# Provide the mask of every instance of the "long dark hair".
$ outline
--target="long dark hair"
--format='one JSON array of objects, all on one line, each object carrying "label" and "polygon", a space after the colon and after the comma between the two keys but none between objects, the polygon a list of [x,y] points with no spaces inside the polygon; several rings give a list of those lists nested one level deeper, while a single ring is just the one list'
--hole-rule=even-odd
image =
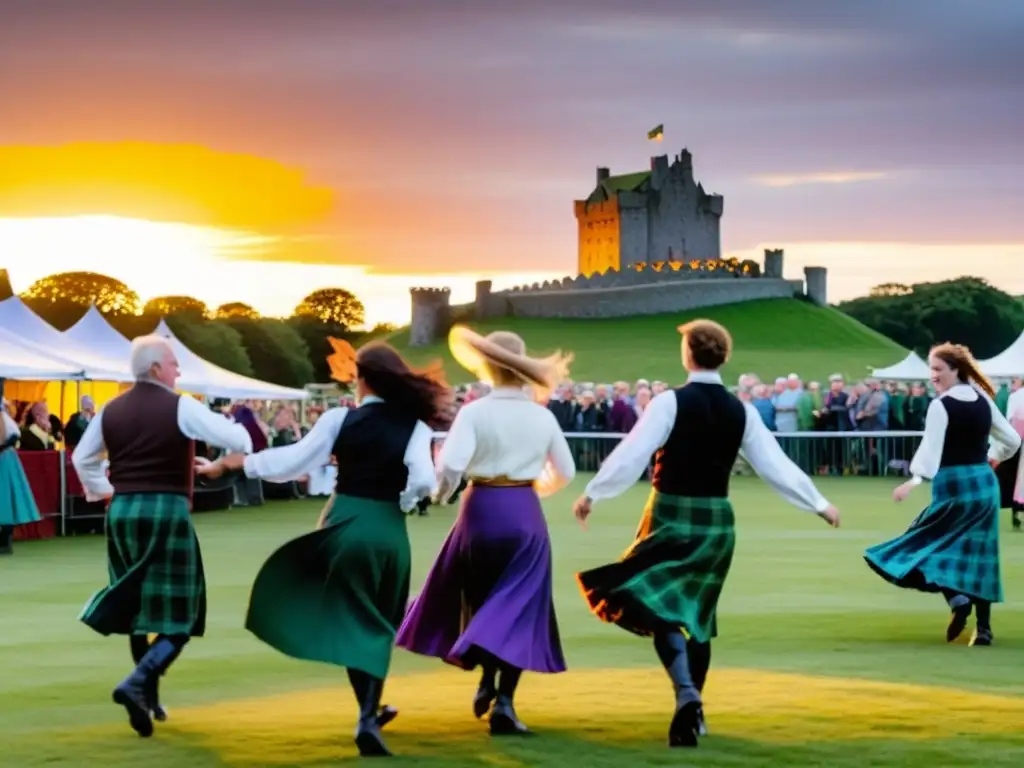
[{"label": "long dark hair", "polygon": [[442,367],[438,364],[424,370],[413,370],[394,348],[383,342],[375,341],[360,348],[356,355],[357,376],[365,382],[368,387],[391,407],[423,422],[435,429],[444,429],[451,420],[452,391],[444,380]]}]

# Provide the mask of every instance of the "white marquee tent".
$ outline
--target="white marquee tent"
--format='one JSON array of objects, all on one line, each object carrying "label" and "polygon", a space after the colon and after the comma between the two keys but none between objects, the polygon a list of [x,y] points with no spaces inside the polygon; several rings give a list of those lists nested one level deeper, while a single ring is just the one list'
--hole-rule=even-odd
[{"label": "white marquee tent", "polygon": [[16,296],[0,301],[0,329],[18,338],[22,344],[36,352],[74,363],[82,373],[81,378],[100,381],[129,382],[133,380],[127,358],[119,359],[104,355],[67,337],[38,316]]},{"label": "white marquee tent", "polygon": [[0,379],[23,380],[40,380],[59,381],[81,379],[83,374],[82,366],[70,361],[48,354],[25,343],[17,336],[0,328]]},{"label": "white marquee tent", "polygon": [[903,360],[886,368],[874,369],[872,374],[874,378],[896,381],[921,380],[927,380],[930,376],[930,370],[927,362],[915,353],[911,351]]},{"label": "white marquee tent", "polygon": [[63,337],[70,342],[75,348],[87,350],[115,360],[128,361],[130,356],[131,343],[112,326],[92,304],[79,321],[63,333]]},{"label": "white marquee tent", "polygon": [[979,361],[979,366],[984,374],[991,378],[1008,378],[1024,376],[1024,332],[1005,350],[991,359]]},{"label": "white marquee tent", "polygon": [[187,348],[172,332],[165,321],[161,320],[154,333],[169,339],[179,363],[181,374],[178,385],[183,390],[204,396],[234,399],[265,399],[288,400],[304,399],[309,396],[305,390],[284,387],[264,382],[229,371],[206,361]]}]

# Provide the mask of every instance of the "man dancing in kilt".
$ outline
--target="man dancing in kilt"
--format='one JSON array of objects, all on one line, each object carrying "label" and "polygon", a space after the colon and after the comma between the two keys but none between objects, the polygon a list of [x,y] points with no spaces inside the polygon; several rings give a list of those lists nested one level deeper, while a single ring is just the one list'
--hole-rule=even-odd
[{"label": "man dancing in kilt", "polygon": [[950,643],[962,634],[973,611],[977,628],[970,644],[975,647],[992,645],[991,604],[1003,601],[1000,568],[999,537],[1000,486],[992,466],[1011,459],[1021,446],[1021,438],[994,404],[994,387],[981,372],[968,349],[960,345],[942,344],[932,349],[929,356],[931,379],[938,395],[928,408],[923,439],[909,467],[914,477],[896,489],[892,497],[900,503],[925,479],[931,480],[931,503],[915,518],[906,532],[891,540],[867,549],[864,556],[868,566],[895,586],[944,595],[951,613],[945,639]]},{"label": "man dancing in kilt", "polygon": [[[153,719],[167,718],[159,702],[158,681],[191,638],[204,635],[206,606],[205,578],[199,544],[190,517],[196,439],[231,451],[252,452],[251,438],[245,428],[210,410],[191,397],[178,395],[173,388],[179,374],[178,362],[167,340],[156,335],[136,338],[131,347],[131,368],[137,380],[134,386],[108,403],[88,426],[71,459],[90,500],[109,499],[106,528],[110,585],[96,593],[85,607],[79,619],[102,635],[128,635],[136,668],[113,690],[113,700],[127,710],[131,727],[143,738],[153,734]],[[109,460],[109,480],[103,456]],[[151,645],[147,636],[157,635]]]},{"label": "man dancing in kilt", "polygon": [[588,518],[594,502],[616,497],[636,483],[655,453],[653,487],[633,544],[618,562],[579,573],[576,577],[593,612],[601,619],[641,636],[653,637],[655,649],[675,688],[676,707],[669,731],[669,746],[694,748],[705,731],[701,696],[711,659],[711,639],[717,634],[716,608],[732,559],[735,545],[734,516],[728,497],[730,474],[741,449],[753,469],[787,501],[839,527],[839,513],[817,490],[810,479],[786,456],[753,407],[727,392],[718,371],[729,359],[732,343],[726,328],[710,321],[698,320],[681,327],[683,364],[689,374],[687,385],[663,393],[653,399],[636,426],[608,458],[574,507],[581,524]]}]

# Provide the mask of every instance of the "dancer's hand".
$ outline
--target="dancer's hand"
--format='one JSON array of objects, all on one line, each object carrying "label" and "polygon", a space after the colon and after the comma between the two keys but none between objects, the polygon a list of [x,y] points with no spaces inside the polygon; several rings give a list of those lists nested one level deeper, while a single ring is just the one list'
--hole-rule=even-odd
[{"label": "dancer's hand", "polygon": [[586,521],[592,510],[592,500],[585,496],[581,496],[574,505],[573,511],[576,518],[585,531],[587,528]]},{"label": "dancer's hand", "polygon": [[195,472],[197,476],[213,479],[219,478],[224,472],[224,468],[220,461],[213,461],[197,456],[194,462],[195,466]]},{"label": "dancer's hand", "polygon": [[997,459],[993,458],[989,458],[988,461],[989,464],[992,469],[996,469],[999,465],[1000,463]]},{"label": "dancer's hand", "polygon": [[914,486],[910,483],[904,483],[896,488],[893,492],[893,500],[897,502],[902,502],[907,498]]},{"label": "dancer's hand", "polygon": [[819,514],[820,517],[828,523],[831,527],[836,528],[840,527],[840,514],[838,509],[834,505],[830,505],[827,509]]}]

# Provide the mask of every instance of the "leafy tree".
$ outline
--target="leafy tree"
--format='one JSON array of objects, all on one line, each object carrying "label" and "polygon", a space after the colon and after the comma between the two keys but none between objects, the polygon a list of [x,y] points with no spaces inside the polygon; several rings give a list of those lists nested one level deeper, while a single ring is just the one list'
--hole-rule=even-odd
[{"label": "leafy tree", "polygon": [[276,319],[256,319],[235,318],[217,322],[233,329],[239,334],[252,363],[253,376],[262,380],[290,387],[301,387],[313,380],[314,370],[309,358],[309,350],[301,335],[285,321]]},{"label": "leafy tree", "polygon": [[215,319],[245,318],[246,319],[259,319],[260,315],[254,308],[247,304],[240,302],[231,302],[218,306],[214,312]]},{"label": "leafy tree", "polygon": [[[171,330],[188,349],[209,362],[236,373],[248,376],[254,375],[254,369],[249,357],[241,335],[234,329],[222,323],[206,321],[192,316],[179,314],[167,317],[166,321]],[[152,332],[151,325],[146,332]]]},{"label": "leafy tree", "polygon": [[314,318],[300,317],[289,318],[287,322],[302,339],[306,346],[308,360],[312,368],[312,377],[309,382],[325,383],[331,381],[330,367],[327,361],[328,356],[332,354],[333,350],[328,341],[328,336],[346,340],[355,345],[365,334],[349,331],[341,326],[330,323],[324,323]]},{"label": "leafy tree", "polygon": [[869,295],[873,297],[898,296],[902,296],[907,295],[913,292],[912,288],[904,284],[896,283],[885,283],[872,287]]},{"label": "leafy tree", "polygon": [[397,331],[397,326],[391,323],[383,322],[375,325],[368,333],[369,336],[374,337],[387,336]]},{"label": "leafy tree", "polygon": [[14,294],[10,281],[8,270],[4,268],[5,269],[0,269],[0,301],[5,300],[15,295]]},{"label": "leafy tree", "polygon": [[168,317],[176,315],[188,315],[200,319],[205,318],[209,313],[207,306],[204,302],[189,296],[163,296],[151,299],[144,306],[142,313],[162,317]]},{"label": "leafy tree", "polygon": [[55,274],[42,278],[34,283],[22,294],[22,298],[40,303],[67,301],[86,307],[93,303],[103,315],[138,314],[140,309],[140,300],[137,294],[121,281],[102,274],[90,272],[68,272]]},{"label": "leafy tree", "polygon": [[993,287],[981,278],[964,277],[953,280],[911,285],[909,293],[868,296],[839,304],[839,309],[904,346],[923,354],[934,344],[948,341],[967,345],[976,357],[983,359],[1000,353],[1016,339],[1024,326],[1024,306],[1015,298]]},{"label": "leafy tree", "polygon": [[365,320],[365,308],[362,302],[348,290],[340,288],[328,288],[315,291],[306,296],[294,311],[294,316],[316,319],[324,323],[330,323],[349,329],[362,325]]}]

